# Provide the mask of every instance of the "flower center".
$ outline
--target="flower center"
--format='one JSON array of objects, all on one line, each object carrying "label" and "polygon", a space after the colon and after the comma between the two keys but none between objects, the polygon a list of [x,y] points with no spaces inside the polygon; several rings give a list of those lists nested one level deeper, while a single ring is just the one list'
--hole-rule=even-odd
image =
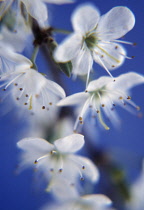
[{"label": "flower center", "polygon": [[89,33],[91,34],[87,34],[87,35],[84,39],[84,40],[86,44],[89,49],[93,49],[96,45],[98,42],[98,37],[94,34],[96,33]]}]

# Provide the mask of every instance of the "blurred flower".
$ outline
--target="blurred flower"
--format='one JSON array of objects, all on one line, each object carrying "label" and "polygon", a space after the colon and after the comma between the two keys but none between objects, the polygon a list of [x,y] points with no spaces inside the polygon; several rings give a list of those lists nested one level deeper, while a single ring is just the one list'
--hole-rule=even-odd
[{"label": "blurred flower", "polygon": [[93,64],[93,59],[97,63],[104,67],[107,72],[111,75],[109,71],[114,69],[120,66],[123,62],[126,57],[126,51],[122,46],[116,43],[122,43],[133,44],[131,43],[122,41],[117,39],[123,36],[134,27],[135,22],[135,18],[132,12],[126,7],[116,7],[112,8],[109,12],[104,15],[100,17],[100,13],[99,13],[98,9],[93,6],[88,4],[84,4],[76,9],[71,18],[72,24],[74,29],[74,33],[66,38],[57,48],[54,54],[55,60],[59,62],[66,62],[72,59],[73,70],[73,74],[80,75],[88,74],[89,79],[89,74]]},{"label": "blurred flower", "polygon": [[58,179],[61,177],[65,179],[70,183],[68,184],[75,184],[76,181],[79,176],[82,181],[85,177],[85,176],[93,182],[97,181],[99,177],[99,174],[97,169],[93,163],[87,158],[76,155],[74,153],[81,149],[81,148],[84,144],[84,138],[82,135],[78,134],[73,134],[57,140],[52,144],[45,140],[40,138],[26,138],[21,140],[17,143],[18,147],[22,149],[23,150],[21,158],[21,166],[26,167],[29,165],[32,165],[38,169],[43,171],[46,178],[46,179],[51,179],[51,183],[49,183],[49,187],[50,189],[53,184],[53,180]]},{"label": "blurred flower", "polygon": [[131,191],[131,199],[128,204],[127,207],[128,210],[143,210],[144,206],[144,161],[143,159],[143,164],[141,173],[139,177],[137,179],[133,184],[131,188],[130,187]]},{"label": "blurred flower", "polygon": [[[25,6],[27,11],[31,16],[37,20],[41,27],[43,27],[45,26],[45,22],[48,18],[48,11],[46,6],[45,3],[60,4],[67,3],[71,3],[74,1],[72,0],[18,0],[17,5],[17,10],[20,10],[20,5],[22,2]],[[0,6],[0,16],[4,16],[3,15],[12,4],[13,2],[13,0],[4,0],[4,1]],[[20,11],[17,11],[17,13],[20,13]]]},{"label": "blurred flower", "polygon": [[112,210],[112,208],[110,206],[112,203],[110,199],[104,195],[100,194],[91,194],[91,195],[77,196],[77,197],[72,199],[68,201],[63,203],[63,204],[54,205],[50,207],[50,206],[45,207],[43,210],[76,210]]},{"label": "blurred flower", "polygon": [[118,77],[115,78],[114,82],[110,77],[106,76],[101,77],[98,79],[90,82],[85,92],[82,92],[74,94],[65,98],[58,102],[57,106],[77,105],[81,105],[82,103],[82,107],[79,115],[76,121],[76,123],[74,129],[78,126],[78,121],[81,125],[83,123],[83,119],[85,116],[88,110],[92,110],[92,116],[95,117],[97,115],[100,122],[103,127],[108,130],[109,128],[102,119],[101,110],[102,109],[106,115],[114,124],[118,123],[117,115],[114,111],[116,105],[119,105],[124,108],[131,112],[133,112],[132,106],[138,110],[140,109],[132,100],[131,102],[131,98],[129,95],[129,89],[137,85],[144,83],[144,78],[142,75],[132,72],[124,74],[123,74]]}]

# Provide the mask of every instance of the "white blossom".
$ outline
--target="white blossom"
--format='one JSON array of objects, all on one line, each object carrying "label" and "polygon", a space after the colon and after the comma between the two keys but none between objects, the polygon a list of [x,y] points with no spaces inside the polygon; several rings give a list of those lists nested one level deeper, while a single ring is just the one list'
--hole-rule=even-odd
[{"label": "white blossom", "polygon": [[79,105],[81,105],[80,112],[76,122],[74,130],[77,126],[79,121],[80,125],[81,124],[83,123],[83,119],[86,115],[88,110],[92,110],[92,114],[93,118],[98,116],[98,118],[101,124],[104,128],[108,130],[109,128],[105,123],[102,118],[102,110],[108,118],[109,119],[115,124],[118,123],[118,120],[115,108],[118,105],[126,109],[131,112],[133,112],[134,111],[132,107],[136,108],[138,110],[141,108],[135,104],[131,99],[130,93],[130,89],[135,86],[144,83],[144,78],[142,75],[132,72],[129,73],[123,74],[115,78],[115,81],[112,80],[111,77],[105,76],[101,77],[98,79],[90,82],[85,92],[82,92],[74,94],[65,98],[58,102],[57,106]]},{"label": "white blossom", "polygon": [[[74,154],[75,153],[82,148],[82,147],[84,143],[84,138],[82,135],[78,134],[73,134],[57,140],[52,144],[45,140],[40,138],[26,138],[21,140],[17,143],[18,147],[22,149],[23,150],[21,158],[21,166],[26,167],[30,165],[37,168],[38,170],[42,170],[45,176],[48,180],[52,179],[52,181],[58,177],[58,179],[61,177],[67,180],[68,180],[69,184],[75,184],[75,183],[78,177],[81,181],[82,180],[86,177],[92,181],[93,182],[97,181],[99,176],[98,170],[97,169],[93,163],[87,158]],[[51,187],[51,182],[50,185]]]},{"label": "white blossom", "polygon": [[[21,108],[30,112],[30,114],[35,114],[40,116],[43,113],[38,111],[43,111],[44,115],[54,107],[56,110],[56,104],[60,98],[61,98],[65,97],[65,93],[62,87],[60,86],[56,83],[47,79],[42,74],[31,68],[32,64],[30,60],[23,56],[12,51],[8,48],[6,48],[3,52],[4,57],[2,59],[2,53],[1,56],[1,66],[2,66],[1,70],[2,74],[1,73],[0,81],[1,85],[0,86],[4,92],[5,93],[9,92],[9,94],[12,98],[14,102],[14,104]],[[14,66],[13,69],[11,64],[11,62],[12,64],[13,62]]]},{"label": "white blossom", "polygon": [[[45,3],[60,4],[67,3],[71,3],[74,1],[72,0],[18,0],[18,4],[17,9],[20,10],[20,5],[22,2],[25,6],[27,11],[31,16],[37,20],[41,27],[44,27],[46,22],[48,18],[48,10],[46,5],[45,4]],[[13,1],[14,0],[5,0],[3,1],[5,2],[1,3],[0,12],[0,16],[4,16],[3,15],[8,8],[12,5]],[[21,11],[17,11],[18,13]]]},{"label": "white blossom", "polygon": [[71,35],[66,38],[57,48],[54,54],[55,60],[59,62],[66,62],[70,60],[72,61],[73,68],[72,73],[76,75],[81,75],[88,74],[88,77],[93,64],[93,59],[97,63],[104,67],[107,72],[111,75],[109,71],[114,69],[120,66],[123,62],[126,57],[126,52],[124,48],[118,43],[125,43],[130,44],[132,43],[122,41],[117,39],[123,36],[134,27],[135,22],[135,18],[132,12],[126,7],[120,7],[122,6],[112,8],[109,12],[104,15],[100,17],[100,14],[97,8],[89,4],[84,4],[76,9],[73,14],[71,18],[72,23],[74,31]]},{"label": "white blossom", "polygon": [[100,194],[90,194],[92,195],[77,196],[77,197],[72,199],[68,201],[63,203],[63,204],[54,205],[50,207],[49,205],[46,207],[42,209],[45,210],[112,210],[112,208],[110,207],[112,203],[110,199],[104,195]]}]

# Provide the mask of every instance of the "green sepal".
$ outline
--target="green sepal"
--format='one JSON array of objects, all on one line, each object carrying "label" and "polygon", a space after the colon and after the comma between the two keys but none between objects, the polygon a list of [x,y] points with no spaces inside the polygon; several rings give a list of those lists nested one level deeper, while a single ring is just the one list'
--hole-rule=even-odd
[{"label": "green sepal", "polygon": [[53,61],[56,65],[62,72],[66,74],[66,76],[70,77],[71,76],[72,68],[72,62],[70,61],[64,63],[58,62],[55,61],[53,57],[53,53],[58,44],[57,43],[56,41],[52,39],[53,40],[49,40],[47,43],[48,49],[51,57]]}]

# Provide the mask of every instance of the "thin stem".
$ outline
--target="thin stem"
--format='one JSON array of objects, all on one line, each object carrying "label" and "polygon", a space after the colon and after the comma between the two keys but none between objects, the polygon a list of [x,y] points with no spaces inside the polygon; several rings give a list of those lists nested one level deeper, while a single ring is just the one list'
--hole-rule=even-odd
[{"label": "thin stem", "polygon": [[69,34],[73,32],[71,31],[66,30],[55,28],[53,28],[53,31],[59,33],[65,34]]},{"label": "thin stem", "polygon": [[31,60],[33,64],[33,67],[36,71],[37,69],[37,67],[35,62],[39,49],[39,45],[36,45],[34,48],[31,58]]}]

